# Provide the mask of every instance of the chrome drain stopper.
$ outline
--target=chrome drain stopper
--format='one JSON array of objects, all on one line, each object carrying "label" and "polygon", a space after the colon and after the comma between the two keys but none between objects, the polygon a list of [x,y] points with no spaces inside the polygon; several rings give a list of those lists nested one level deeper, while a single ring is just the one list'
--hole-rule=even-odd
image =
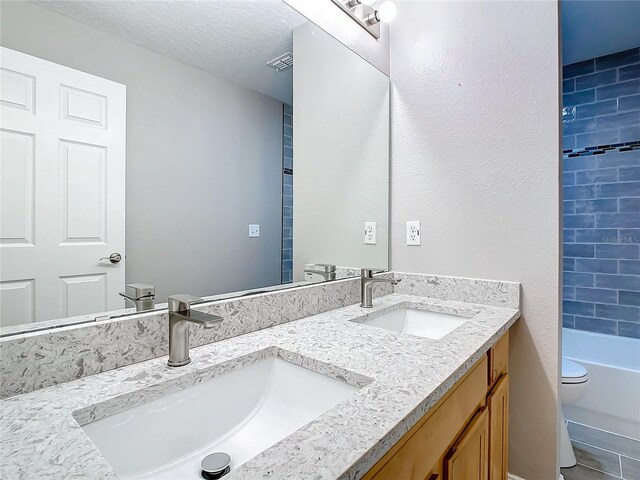
[{"label": "chrome drain stopper", "polygon": [[201,476],[206,480],[216,480],[221,478],[230,472],[230,466],[231,458],[227,453],[221,452],[215,452],[205,457],[201,462],[201,467],[202,471]]}]

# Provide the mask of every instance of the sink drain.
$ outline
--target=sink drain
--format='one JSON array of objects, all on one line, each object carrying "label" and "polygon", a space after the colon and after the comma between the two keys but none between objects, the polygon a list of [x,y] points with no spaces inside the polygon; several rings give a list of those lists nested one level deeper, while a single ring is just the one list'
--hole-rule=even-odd
[{"label": "sink drain", "polygon": [[201,462],[201,468],[202,470],[201,475],[204,480],[216,480],[221,478],[230,472],[230,467],[231,457],[227,454],[223,452],[215,452],[205,457]]}]

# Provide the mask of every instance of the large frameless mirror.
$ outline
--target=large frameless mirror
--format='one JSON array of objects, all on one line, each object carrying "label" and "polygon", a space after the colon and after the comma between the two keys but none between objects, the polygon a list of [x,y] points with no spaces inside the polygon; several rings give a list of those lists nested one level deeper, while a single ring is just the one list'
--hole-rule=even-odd
[{"label": "large frameless mirror", "polygon": [[387,76],[280,0],[254,1],[76,1],[1,2],[1,104],[0,333],[6,335],[162,307],[170,294],[187,293],[209,299],[241,295],[358,275],[360,267],[388,268],[389,84]]}]

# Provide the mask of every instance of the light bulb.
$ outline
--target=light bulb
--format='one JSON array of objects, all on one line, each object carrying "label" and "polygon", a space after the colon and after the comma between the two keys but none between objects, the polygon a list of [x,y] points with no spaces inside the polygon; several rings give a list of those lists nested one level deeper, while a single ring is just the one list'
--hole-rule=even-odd
[{"label": "light bulb", "polygon": [[381,22],[386,23],[390,23],[396,17],[397,11],[397,6],[391,1],[387,0],[381,4],[377,11],[377,17]]}]

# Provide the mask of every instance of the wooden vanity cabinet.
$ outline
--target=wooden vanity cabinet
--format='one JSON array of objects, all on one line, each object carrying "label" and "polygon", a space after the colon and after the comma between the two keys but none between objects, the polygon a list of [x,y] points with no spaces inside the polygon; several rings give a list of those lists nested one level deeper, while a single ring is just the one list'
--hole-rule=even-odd
[{"label": "wooden vanity cabinet", "polygon": [[508,332],[494,346],[463,378],[459,380],[435,406],[426,414],[363,476],[365,480],[507,480],[509,379],[508,374]]}]

